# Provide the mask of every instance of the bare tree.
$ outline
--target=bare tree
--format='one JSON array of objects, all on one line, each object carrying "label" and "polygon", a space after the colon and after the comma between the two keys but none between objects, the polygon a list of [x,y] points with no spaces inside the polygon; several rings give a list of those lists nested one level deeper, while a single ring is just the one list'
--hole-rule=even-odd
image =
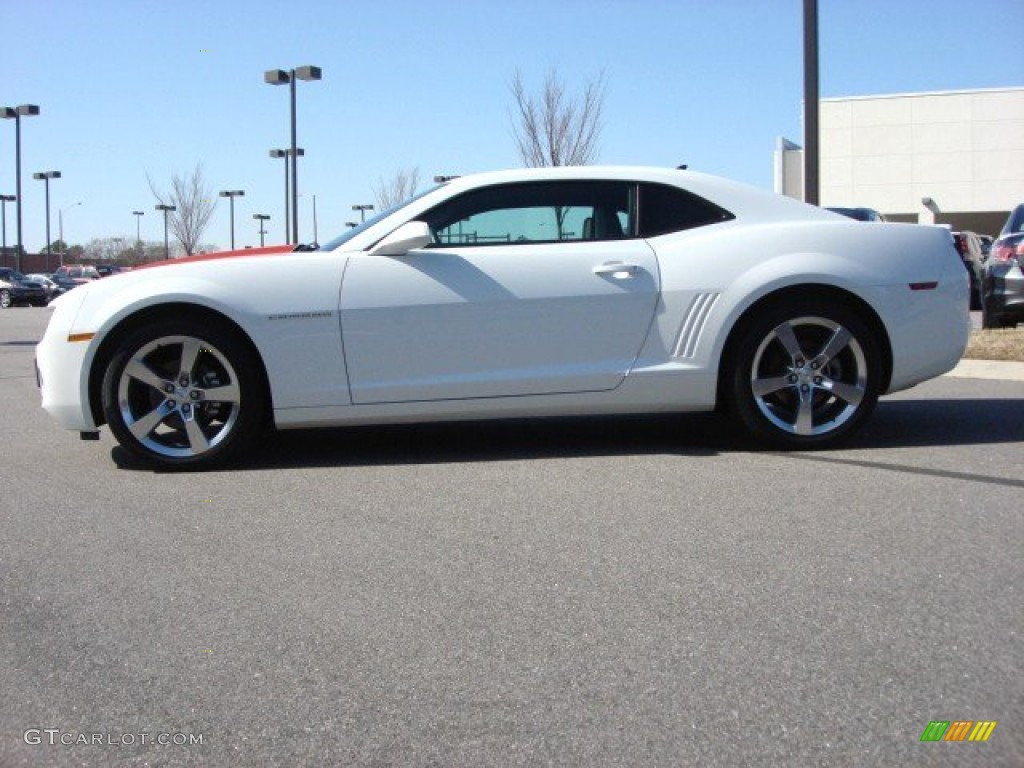
[{"label": "bare tree", "polygon": [[576,98],[567,95],[562,80],[553,68],[546,76],[543,92],[538,98],[527,93],[518,69],[509,86],[515,101],[515,108],[512,116],[513,130],[520,156],[524,164],[529,167],[585,165],[597,158],[599,134],[603,126],[601,121],[605,91],[605,82],[603,74],[587,82],[581,96]]},{"label": "bare tree", "polygon": [[146,175],[151,191],[160,204],[174,206],[176,210],[168,212],[168,227],[174,236],[179,241],[187,255],[194,254],[216,208],[217,201],[203,179],[202,164],[197,164],[190,177],[173,176],[171,191],[165,194],[157,190],[152,180]]},{"label": "bare tree", "polygon": [[372,187],[377,203],[377,211],[387,210],[403,202],[414,195],[419,185],[419,167],[409,169],[400,169],[388,182],[381,178],[379,185]]},{"label": "bare tree", "polygon": [[126,237],[107,237],[105,238],[95,238],[89,241],[84,247],[82,256],[96,263],[111,262],[126,262],[130,260],[133,250],[127,243]]}]

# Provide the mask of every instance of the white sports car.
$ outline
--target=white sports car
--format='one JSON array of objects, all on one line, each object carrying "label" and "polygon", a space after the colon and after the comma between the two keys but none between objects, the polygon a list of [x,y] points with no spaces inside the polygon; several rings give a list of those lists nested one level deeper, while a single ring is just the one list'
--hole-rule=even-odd
[{"label": "white sports car", "polygon": [[787,449],[831,445],[863,425],[881,393],[897,391],[952,369],[966,346],[968,331],[967,275],[946,231],[930,226],[860,223],[812,206],[708,175],[668,169],[576,167],[508,171],[457,178],[428,191],[312,252],[246,252],[187,258],[97,281],[60,297],[36,356],[44,408],[66,427],[93,438],[105,422],[127,451],[163,467],[204,467],[227,460],[258,440],[263,427],[291,428],[461,419],[728,410],[758,439]]}]

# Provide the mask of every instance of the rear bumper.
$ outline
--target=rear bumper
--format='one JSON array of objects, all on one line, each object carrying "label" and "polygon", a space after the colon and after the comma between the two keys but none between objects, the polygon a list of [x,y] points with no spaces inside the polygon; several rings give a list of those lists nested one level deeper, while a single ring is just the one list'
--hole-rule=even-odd
[{"label": "rear bumper", "polygon": [[983,300],[985,304],[986,312],[1001,319],[1024,318],[1024,272],[1018,265],[994,265],[989,268],[984,280]]},{"label": "rear bumper", "polygon": [[893,356],[893,370],[887,392],[899,391],[943,374],[954,368],[966,349],[970,332],[968,281],[959,275],[954,279],[940,282],[934,290],[908,292],[904,286],[886,290],[885,302],[889,310],[885,314]]}]

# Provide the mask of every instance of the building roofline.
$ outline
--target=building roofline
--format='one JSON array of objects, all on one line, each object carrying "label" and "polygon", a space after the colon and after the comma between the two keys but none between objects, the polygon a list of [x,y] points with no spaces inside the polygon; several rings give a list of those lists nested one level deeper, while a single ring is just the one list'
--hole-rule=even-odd
[{"label": "building roofline", "polygon": [[1024,86],[1008,86],[977,89],[963,89],[939,91],[930,91],[872,95],[833,97],[821,98],[820,101],[825,102],[858,101],[936,96],[959,95],[968,95],[1003,92],[1024,92]]}]

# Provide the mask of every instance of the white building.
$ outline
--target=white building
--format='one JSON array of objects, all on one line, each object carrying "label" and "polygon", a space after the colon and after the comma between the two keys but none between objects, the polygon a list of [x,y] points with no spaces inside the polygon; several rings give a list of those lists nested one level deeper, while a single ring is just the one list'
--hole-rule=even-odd
[{"label": "white building", "polygon": [[[993,89],[822,99],[820,103],[820,201],[823,206],[867,207],[879,210],[891,221],[950,224],[954,229],[968,229],[984,234],[997,235],[1011,209],[1024,201],[1024,88]],[[782,138],[776,150],[775,191],[802,199],[802,150]]]}]

